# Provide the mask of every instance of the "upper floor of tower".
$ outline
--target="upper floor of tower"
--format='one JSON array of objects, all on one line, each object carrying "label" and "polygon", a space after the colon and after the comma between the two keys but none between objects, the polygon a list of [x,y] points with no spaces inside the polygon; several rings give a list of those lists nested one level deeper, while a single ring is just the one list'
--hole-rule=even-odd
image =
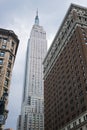
[{"label": "upper floor of tower", "polygon": [[38,9],[36,12],[35,23],[35,25],[39,25],[39,20],[38,13]]}]

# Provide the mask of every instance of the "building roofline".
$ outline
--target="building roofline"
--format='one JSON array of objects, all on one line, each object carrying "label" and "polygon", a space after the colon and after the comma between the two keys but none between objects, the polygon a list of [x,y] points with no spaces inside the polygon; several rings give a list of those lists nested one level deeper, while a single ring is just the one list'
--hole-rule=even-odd
[{"label": "building roofline", "polygon": [[15,51],[17,54],[18,44],[19,46],[19,41],[18,37],[14,32],[14,31],[1,28],[0,29],[0,34],[10,36],[14,38],[14,39],[17,43],[16,51]]},{"label": "building roofline", "polygon": [[45,61],[51,50],[55,40],[56,40],[56,38],[60,32],[61,29],[64,24],[64,23],[67,18],[67,17],[72,9],[73,8],[80,8],[81,10],[81,8],[85,10],[86,9],[87,11],[87,8],[76,4],[71,3],[63,19],[62,23],[61,23],[59,28],[55,36],[49,49],[48,50],[48,51],[44,59],[43,63],[43,65]]},{"label": "building roofline", "polygon": [[11,36],[15,39],[18,44],[19,42],[18,36],[14,33],[14,31],[1,28],[0,29],[0,33],[3,34],[10,36]]}]

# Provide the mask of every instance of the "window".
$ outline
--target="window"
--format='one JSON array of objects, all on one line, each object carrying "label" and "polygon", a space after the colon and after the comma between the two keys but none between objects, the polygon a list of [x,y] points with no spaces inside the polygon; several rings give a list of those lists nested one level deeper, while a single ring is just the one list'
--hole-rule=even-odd
[{"label": "window", "polygon": [[0,69],[0,73],[1,75],[2,68],[1,66]]},{"label": "window", "polygon": [[65,90],[64,95],[65,96],[67,94]]},{"label": "window", "polygon": [[78,89],[81,88],[81,83],[78,85]]},{"label": "window", "polygon": [[72,95],[72,91],[69,95],[70,98]]},{"label": "window", "polygon": [[84,78],[85,76],[85,71],[83,74]]},{"label": "window", "polygon": [[7,42],[7,38],[3,38],[3,42],[6,43]]},{"label": "window", "polygon": [[84,101],[84,98],[83,97],[80,101],[81,105]]},{"label": "window", "polygon": [[12,42],[12,47],[14,47],[14,42]]},{"label": "window", "polygon": [[67,97],[66,97],[64,101],[66,102],[68,100]]},{"label": "window", "polygon": [[6,45],[2,45],[2,48],[5,49],[6,47]]},{"label": "window", "polygon": [[82,96],[83,95],[83,91],[82,90],[79,92],[79,96]]},{"label": "window", "polygon": [[75,110],[74,109],[74,107],[71,107],[71,111]]},{"label": "window", "polygon": [[61,116],[62,120],[64,118],[64,114],[62,114]]},{"label": "window", "polygon": [[70,102],[71,105],[73,103],[73,99],[71,99]]},{"label": "window", "polygon": [[83,117],[84,119],[85,122],[87,119],[87,115],[86,115]]},{"label": "window", "polygon": [[73,127],[76,126],[76,122],[73,122]]},{"label": "window", "polygon": [[81,119],[79,119],[79,123],[81,123]]},{"label": "window", "polygon": [[8,69],[6,75],[8,77],[10,77],[10,71]]},{"label": "window", "polygon": [[3,57],[4,57],[5,53],[6,52],[0,52],[0,56]]},{"label": "window", "polygon": [[5,81],[4,85],[7,86],[8,86],[9,81],[7,80],[9,79],[5,79]]},{"label": "window", "polygon": [[8,62],[8,67],[11,68],[11,64],[12,63]]},{"label": "window", "polygon": [[66,120],[66,122],[69,122],[70,121],[69,116]]},{"label": "window", "polygon": [[73,120],[76,116],[74,113],[72,116],[72,118]]},{"label": "window", "polygon": [[68,108],[68,102],[65,106],[65,108]]},{"label": "window", "polygon": [[78,77],[77,80],[78,83],[80,81],[80,77]]},{"label": "window", "polygon": [[70,91],[71,91],[71,86],[67,89]]},{"label": "window", "polygon": [[82,111],[83,113],[86,109],[86,106],[82,107]]},{"label": "window", "polygon": [[70,112],[66,111],[66,115],[70,114],[68,113]]},{"label": "window", "polygon": [[4,64],[3,63],[3,59],[0,59],[0,65]]},{"label": "window", "polygon": [[10,55],[9,58],[9,60],[12,60],[12,55]]},{"label": "window", "polygon": [[79,108],[79,103],[77,101],[76,106],[76,108]]},{"label": "window", "polygon": [[28,104],[31,105],[31,97],[29,95],[28,100]]}]

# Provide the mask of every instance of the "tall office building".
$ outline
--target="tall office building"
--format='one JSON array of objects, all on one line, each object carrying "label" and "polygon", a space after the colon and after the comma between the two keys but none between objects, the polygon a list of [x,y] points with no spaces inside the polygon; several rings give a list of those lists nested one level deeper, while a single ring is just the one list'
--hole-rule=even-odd
[{"label": "tall office building", "polygon": [[35,18],[35,23],[32,28],[29,41],[28,40],[27,52],[26,59],[25,76],[24,86],[23,97],[22,107],[21,114],[21,130],[44,130],[44,97],[43,80],[43,67],[42,63],[47,51],[47,46],[46,33],[43,29],[43,27],[39,25],[38,11]]},{"label": "tall office building", "polygon": [[45,121],[44,119],[45,125],[45,130],[87,130],[87,8],[82,7],[77,5],[71,4],[71,5],[59,29],[48,52],[45,58],[43,63],[44,65],[44,85],[45,107],[44,105],[45,113]]},{"label": "tall office building", "polygon": [[19,42],[18,38],[15,33],[11,30],[1,29],[0,27],[0,126],[2,126],[2,123],[3,125],[7,114],[6,108],[8,103],[8,99],[5,97],[9,95],[10,84],[12,72],[13,67],[17,51],[19,43]]}]

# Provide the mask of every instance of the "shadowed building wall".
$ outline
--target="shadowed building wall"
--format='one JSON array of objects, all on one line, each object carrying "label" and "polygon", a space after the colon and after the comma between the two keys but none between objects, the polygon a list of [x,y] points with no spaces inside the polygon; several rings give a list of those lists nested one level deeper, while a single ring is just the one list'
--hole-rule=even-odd
[{"label": "shadowed building wall", "polygon": [[44,63],[44,91],[45,109],[44,107],[45,115],[45,130],[86,130],[87,128],[86,121],[87,123],[87,8],[82,7],[77,5],[71,4],[71,5],[59,29],[48,52],[46,56],[43,65]]}]

